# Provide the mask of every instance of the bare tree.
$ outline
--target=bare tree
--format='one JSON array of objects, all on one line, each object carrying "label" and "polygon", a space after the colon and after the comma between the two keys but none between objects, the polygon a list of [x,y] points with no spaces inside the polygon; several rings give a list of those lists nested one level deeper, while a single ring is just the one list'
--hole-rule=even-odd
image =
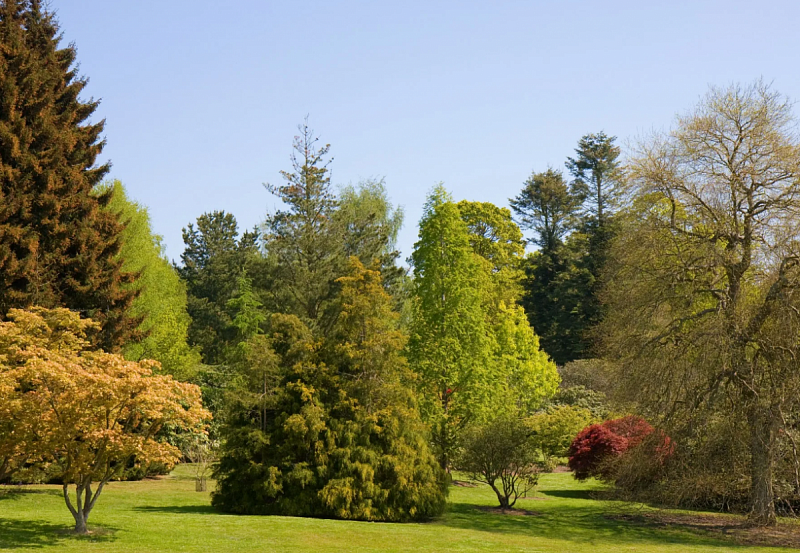
[{"label": "bare tree", "polygon": [[719,412],[724,403],[728,416],[739,418],[749,431],[751,517],[757,524],[774,524],[776,519],[773,468],[784,414],[798,410],[800,335],[800,149],[791,102],[760,81],[751,85],[712,89],[693,112],[679,118],[676,130],[642,141],[628,166],[632,194],[626,229],[614,246],[606,299],[610,312],[600,331],[609,353],[621,360],[623,389],[645,409],[674,425],[681,423],[693,433],[704,431],[697,424],[701,413]]}]

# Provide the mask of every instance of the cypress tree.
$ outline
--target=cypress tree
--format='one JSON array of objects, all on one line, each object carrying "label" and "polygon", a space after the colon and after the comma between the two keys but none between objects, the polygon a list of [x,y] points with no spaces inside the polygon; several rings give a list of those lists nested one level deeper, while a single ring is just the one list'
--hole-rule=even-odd
[{"label": "cypress tree", "polygon": [[106,144],[101,137],[105,121],[93,122],[89,120],[98,105],[98,101],[79,99],[88,80],[77,75],[74,46],[61,47],[58,24],[52,13],[45,11],[38,0],[2,0],[0,4],[0,316],[11,308],[38,305],[49,307],[62,306],[78,310],[102,323],[98,345],[114,351],[136,335],[138,322],[128,314],[136,293],[129,285],[135,275],[123,273],[118,257],[121,227],[114,215],[103,208],[111,199],[111,190],[93,196],[92,190],[109,171],[110,164],[96,165],[96,159]]}]

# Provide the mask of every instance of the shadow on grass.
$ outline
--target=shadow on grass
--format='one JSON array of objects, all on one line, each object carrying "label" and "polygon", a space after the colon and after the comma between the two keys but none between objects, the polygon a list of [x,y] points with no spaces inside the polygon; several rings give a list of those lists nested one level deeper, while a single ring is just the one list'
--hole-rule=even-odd
[{"label": "shadow on grass", "polygon": [[57,496],[61,496],[61,492],[54,489],[33,489],[20,486],[0,486],[0,500],[11,500],[18,499],[26,495],[35,494]]},{"label": "shadow on grass", "polygon": [[[664,544],[718,547],[724,551],[738,549],[738,545],[720,536],[716,536],[690,529],[656,527],[635,522],[623,516],[612,516],[616,509],[607,505],[587,501],[585,505],[557,505],[542,511],[536,516],[521,516],[487,513],[485,507],[461,503],[451,504],[448,512],[438,523],[459,529],[528,536],[533,540],[537,538],[572,541],[578,543],[597,544],[601,543],[627,545],[641,545]],[[565,497],[582,499],[587,496],[577,495],[580,491],[564,490]],[[556,495],[549,491],[549,495]]]},{"label": "shadow on grass", "polygon": [[63,525],[53,524],[43,521],[19,520],[0,519],[0,550],[25,548],[36,549],[58,546],[68,541],[80,541],[89,543],[113,541],[113,528],[93,529],[90,535],[80,536],[73,534],[71,528]]},{"label": "shadow on grass", "polygon": [[134,510],[143,512],[158,513],[189,514],[220,515],[223,514],[216,510],[210,505],[196,505],[174,506],[164,505],[166,506],[144,506],[134,507]]}]

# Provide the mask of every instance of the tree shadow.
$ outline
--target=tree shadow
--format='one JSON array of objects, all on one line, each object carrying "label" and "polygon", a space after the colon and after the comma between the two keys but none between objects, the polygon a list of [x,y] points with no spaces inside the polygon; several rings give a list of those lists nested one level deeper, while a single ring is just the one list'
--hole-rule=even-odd
[{"label": "tree shadow", "polygon": [[109,542],[114,539],[113,532],[116,530],[107,528],[93,529],[91,534],[84,536],[74,535],[70,527],[38,520],[18,520],[0,519],[0,550],[28,548],[26,549],[37,549],[57,546],[69,541],[78,540],[90,543],[97,542]]},{"label": "tree shadow", "polygon": [[[645,546],[655,544],[665,544],[716,547],[726,551],[739,548],[738,544],[723,536],[677,527],[668,528],[638,523],[623,516],[608,516],[615,510],[607,505],[602,508],[587,501],[586,506],[569,505],[549,508],[534,516],[487,513],[483,506],[459,503],[450,505],[449,513],[437,522],[446,526],[461,529],[528,536],[532,539],[538,538],[570,541],[590,545],[602,543]],[[575,498],[571,490],[565,490],[565,497]]]},{"label": "tree shadow", "polygon": [[166,506],[142,506],[134,507],[134,510],[138,511],[156,513],[190,514],[217,515],[222,515],[225,513],[222,513],[210,505],[196,505],[174,506],[164,505]]},{"label": "tree shadow", "polygon": [[12,500],[19,499],[26,495],[35,494],[57,496],[62,496],[60,491],[52,489],[32,489],[19,486],[0,486],[0,500]]},{"label": "tree shadow", "polygon": [[596,500],[612,499],[610,492],[603,490],[583,490],[579,489],[577,490],[537,490],[537,493],[541,493],[542,495],[560,498],[569,499]]}]

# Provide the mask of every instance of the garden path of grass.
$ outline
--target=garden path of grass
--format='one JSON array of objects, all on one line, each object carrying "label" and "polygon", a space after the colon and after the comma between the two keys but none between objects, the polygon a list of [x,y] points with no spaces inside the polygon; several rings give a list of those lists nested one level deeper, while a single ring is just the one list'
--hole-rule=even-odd
[{"label": "garden path of grass", "polygon": [[418,524],[387,524],[281,517],[234,516],[216,513],[210,506],[208,493],[196,493],[187,467],[180,467],[168,477],[156,480],[111,483],[102,494],[89,522],[96,531],[91,537],[76,537],[69,533],[71,519],[57,486],[39,486],[22,488],[0,487],[0,550],[53,552],[202,552],[206,553],[269,552],[423,552],[519,551],[565,553],[574,552],[714,552],[739,551],[775,553],[792,549],[743,546],[717,532],[713,534],[689,525],[669,523],[653,524],[647,517],[661,512],[637,505],[593,499],[591,492],[597,485],[574,482],[570,474],[543,474],[535,499],[522,499],[517,506],[538,513],[534,516],[495,514],[479,509],[496,504],[493,493],[486,487],[451,487],[449,511],[437,521]]}]

